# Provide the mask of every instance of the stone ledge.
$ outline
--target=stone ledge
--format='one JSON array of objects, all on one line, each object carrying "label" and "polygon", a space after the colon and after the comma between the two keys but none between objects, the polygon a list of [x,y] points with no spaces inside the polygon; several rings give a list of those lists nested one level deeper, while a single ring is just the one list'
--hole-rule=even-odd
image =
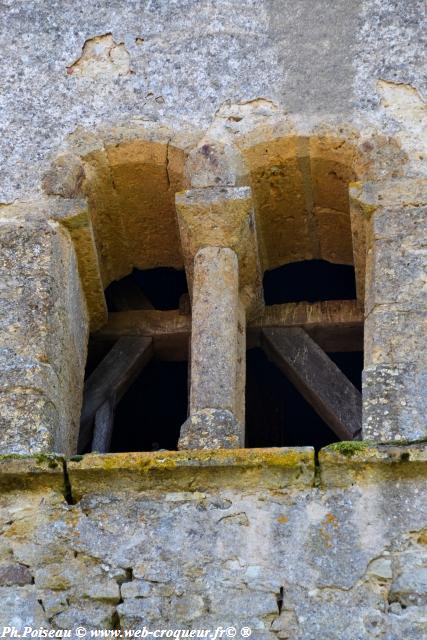
[{"label": "stone ledge", "polygon": [[59,456],[43,454],[32,456],[28,456],[16,454],[11,454],[7,455],[0,455],[0,492],[28,490],[37,491],[43,489],[48,489],[64,493],[64,459]]},{"label": "stone ledge", "polygon": [[319,456],[320,483],[322,487],[341,487],[356,484],[365,484],[393,479],[397,480],[419,478],[427,475],[427,442],[404,444],[400,443],[396,444],[379,445],[364,441],[356,442],[342,442],[331,445],[321,450]]},{"label": "stone ledge", "polygon": [[286,487],[298,488],[311,487],[314,481],[315,471],[314,449],[310,447],[295,448],[197,450],[187,451],[171,451],[148,453],[88,454],[79,461],[71,460],[67,465],[74,498],[82,495],[90,490],[100,491],[104,488],[111,491],[113,478],[115,490],[130,489],[134,490],[191,491],[213,488],[230,488],[235,487],[277,489]]},{"label": "stone ledge", "polygon": [[233,488],[278,490],[285,489],[307,490],[319,485],[323,489],[386,481],[422,478],[427,475],[427,443],[378,445],[367,442],[344,442],[331,445],[319,451],[319,465],[316,471],[314,451],[311,447],[223,450],[206,450],[93,454],[73,457],[66,462],[61,456],[49,455],[31,456],[9,455],[0,456],[0,492],[52,490],[64,494],[69,488],[76,500],[87,492],[155,490],[159,492]]}]

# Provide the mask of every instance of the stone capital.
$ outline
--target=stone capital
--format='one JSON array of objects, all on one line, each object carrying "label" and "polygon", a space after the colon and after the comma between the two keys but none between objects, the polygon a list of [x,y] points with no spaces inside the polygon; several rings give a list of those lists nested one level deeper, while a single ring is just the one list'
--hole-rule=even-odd
[{"label": "stone capital", "polygon": [[192,288],[194,264],[194,258],[200,249],[208,246],[232,249],[237,254],[239,265],[239,287],[244,305],[250,315],[255,315],[263,308],[262,278],[251,189],[247,187],[210,187],[202,189],[193,189],[176,194],[176,207],[184,261],[190,288]]}]

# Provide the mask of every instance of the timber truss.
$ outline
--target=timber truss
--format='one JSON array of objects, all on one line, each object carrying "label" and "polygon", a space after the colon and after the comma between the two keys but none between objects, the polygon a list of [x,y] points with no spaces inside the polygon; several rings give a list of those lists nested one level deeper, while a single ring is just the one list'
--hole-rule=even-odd
[{"label": "timber truss", "polygon": [[[285,374],[309,403],[341,440],[359,439],[361,431],[361,395],[325,352],[363,351],[363,315],[355,300],[292,303],[266,307],[262,316],[247,325],[247,348],[261,346],[269,357]],[[190,346],[191,320],[188,296],[183,296],[179,309],[171,311],[154,310],[141,291],[128,280],[125,286],[114,288],[113,293],[115,307],[123,310],[110,313],[108,323],[91,337],[93,341],[114,346],[86,381],[78,451],[108,452],[112,435],[115,406],[152,358],[163,360],[187,360]]]}]

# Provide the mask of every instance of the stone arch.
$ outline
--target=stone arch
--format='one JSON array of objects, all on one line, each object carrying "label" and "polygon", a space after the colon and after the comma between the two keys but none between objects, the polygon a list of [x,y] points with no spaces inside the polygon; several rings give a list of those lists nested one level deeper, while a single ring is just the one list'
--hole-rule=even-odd
[{"label": "stone arch", "polygon": [[[222,131],[201,136],[200,132],[175,134],[161,127],[134,130],[127,128],[102,135],[74,134],[68,148],[56,161],[45,179],[45,191],[74,199],[75,206],[59,220],[69,229],[76,249],[80,273],[91,318],[91,331],[100,328],[108,319],[103,292],[109,283],[130,273],[135,266],[141,269],[160,266],[183,267],[185,263],[176,223],[175,194],[194,186],[194,176],[189,169],[197,172],[197,164],[186,161],[195,149],[205,150],[210,162],[206,183],[196,185],[199,189],[225,186],[234,188],[249,184],[252,190],[259,244],[260,268],[264,271],[290,262],[318,258],[342,264],[355,264],[359,287],[358,296],[362,306],[366,250],[364,231],[369,214],[357,205],[352,213],[349,197],[349,186],[352,182],[399,176],[395,162],[387,175],[382,170],[383,157],[395,153],[393,143],[371,135],[371,141],[354,132],[299,132],[286,125],[268,130],[254,126],[241,135],[237,133],[232,140]],[[221,151],[219,176],[215,176],[215,143]],[[204,139],[213,141],[213,147],[206,150]],[[229,148],[232,162],[227,166]]]},{"label": "stone arch", "polygon": [[161,130],[116,130],[107,136],[91,136],[86,132],[79,132],[71,137],[67,151],[56,158],[44,179],[44,187],[48,194],[72,196],[80,206],[79,213],[64,217],[60,220],[70,231],[77,252],[80,272],[89,310],[91,331],[105,324],[107,316],[103,292],[112,281],[121,279],[135,268],[144,269],[163,267],[183,268],[174,204],[175,193],[187,187],[184,169],[187,153],[186,146],[173,138],[171,132]]},{"label": "stone arch", "polygon": [[258,231],[261,238],[261,260],[264,269],[272,269],[287,263],[310,259],[320,259],[350,265],[353,261],[348,185],[357,178],[355,167],[355,147],[340,138],[313,136],[309,137],[292,135],[262,142],[241,149],[249,171],[257,215]]}]

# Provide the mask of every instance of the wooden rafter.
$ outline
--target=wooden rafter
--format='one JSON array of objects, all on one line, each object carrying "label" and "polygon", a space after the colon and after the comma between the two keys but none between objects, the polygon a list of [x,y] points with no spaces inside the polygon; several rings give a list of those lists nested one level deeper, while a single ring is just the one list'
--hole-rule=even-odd
[{"label": "wooden rafter", "polygon": [[101,453],[109,453],[112,436],[114,423],[114,410],[116,402],[114,397],[111,397],[102,404],[96,412],[95,416],[94,427],[91,450]]},{"label": "wooden rafter", "polygon": [[357,439],[360,435],[362,423],[362,401],[360,393],[320,347],[310,337],[303,329],[298,327],[286,328],[263,328],[261,338],[261,344],[269,359],[273,361],[296,387],[306,400],[341,440],[350,440]]},{"label": "wooden rafter", "polygon": [[[98,417],[98,412],[102,406],[113,401],[113,405],[117,404],[121,398],[151,358],[153,353],[151,338],[142,336],[122,336],[116,343],[85,383],[83,407],[81,417],[78,451],[83,453],[92,442],[93,425],[96,415],[100,425],[104,424],[104,428],[98,427],[103,433],[111,429],[108,425],[112,419],[107,417],[115,407],[104,407]],[[104,443],[108,438],[108,433],[104,437]]]},{"label": "wooden rafter", "polygon": [[[247,338],[248,348],[260,345],[261,329],[277,327],[301,327],[326,351],[363,351],[363,316],[355,301],[351,300],[329,301],[311,304],[305,302],[276,305],[266,307],[263,316],[249,324]],[[191,330],[191,316],[182,314],[179,310],[168,311],[148,310],[110,313],[108,323],[92,337],[96,340],[105,341],[114,341],[123,336],[135,335],[152,337],[155,355],[161,359],[178,360],[186,360],[188,356],[188,347]]]}]

